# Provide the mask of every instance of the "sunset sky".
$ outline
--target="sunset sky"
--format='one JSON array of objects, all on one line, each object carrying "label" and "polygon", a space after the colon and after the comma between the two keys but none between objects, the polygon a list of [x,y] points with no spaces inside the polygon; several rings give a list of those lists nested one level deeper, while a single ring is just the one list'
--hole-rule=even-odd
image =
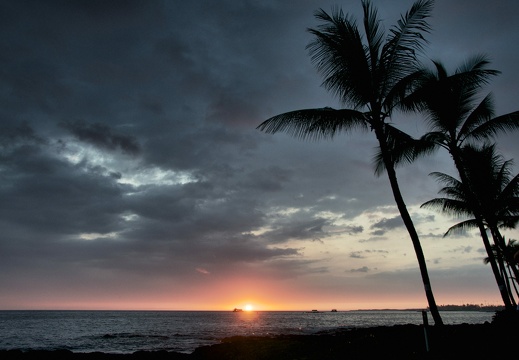
[{"label": "sunset sky", "polygon": [[[340,107],[336,98],[326,92],[305,48],[312,38],[306,29],[317,25],[313,11],[338,5],[361,20],[361,0],[311,0],[75,1],[1,0],[0,13],[0,309],[111,309],[226,310],[249,305],[258,310],[309,310],[428,307],[413,247],[400,219],[385,174],[377,179],[372,163],[375,145],[373,133],[341,135],[332,141],[306,142],[281,134],[269,135],[255,129],[263,120],[283,112],[311,107]],[[436,196],[440,185],[427,175],[434,170],[456,175],[447,153],[438,154],[397,170],[404,196],[421,238],[437,304],[500,304],[500,297],[489,266],[483,264],[485,253],[477,232],[443,239],[444,232],[458,220],[418,207]],[[426,57],[443,61],[452,71],[470,56],[485,53],[502,74],[494,79],[483,94],[494,92],[497,115],[519,110],[519,2],[515,0],[437,0],[433,13]],[[388,30],[414,1],[374,1]],[[396,116],[392,120],[402,129],[418,137],[426,130],[419,116]],[[505,158],[519,160],[518,134],[499,137],[498,148]],[[519,240],[519,231],[507,231],[504,236]]]}]

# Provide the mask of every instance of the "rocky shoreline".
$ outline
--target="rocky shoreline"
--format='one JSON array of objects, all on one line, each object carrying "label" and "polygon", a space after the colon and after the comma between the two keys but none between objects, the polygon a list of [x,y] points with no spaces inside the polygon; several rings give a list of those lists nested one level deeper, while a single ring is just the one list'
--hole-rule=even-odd
[{"label": "rocky shoreline", "polygon": [[6,350],[0,351],[0,358],[6,360],[37,360],[41,359],[74,360],[172,360],[180,359],[189,360],[255,360],[298,359],[302,360],[345,359],[486,359],[517,353],[516,332],[518,328],[514,325],[486,324],[467,324],[438,326],[403,325],[330,331],[312,335],[293,335],[266,337],[232,337],[223,339],[221,343],[215,345],[200,347],[190,354],[162,351],[151,352],[141,351],[130,354],[84,353],[74,353],[66,350],[46,351],[32,351]]}]

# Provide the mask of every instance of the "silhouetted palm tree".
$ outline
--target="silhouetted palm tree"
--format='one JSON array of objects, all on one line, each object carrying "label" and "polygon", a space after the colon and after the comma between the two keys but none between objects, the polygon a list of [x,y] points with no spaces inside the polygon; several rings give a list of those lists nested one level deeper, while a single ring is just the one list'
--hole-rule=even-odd
[{"label": "silhouetted palm tree", "polygon": [[[514,255],[519,252],[519,246],[515,240],[509,240],[504,250],[500,250],[497,245],[493,245],[492,247],[495,258],[501,257],[505,259],[512,259],[512,261],[506,260],[506,272],[502,276],[508,278],[507,286],[510,286],[510,281],[511,281],[516,297],[519,297],[519,290],[517,285],[519,280],[517,276],[517,265],[514,259]],[[487,257],[484,259],[484,263],[488,264],[491,258]],[[511,286],[509,289],[510,294],[512,293]],[[514,296],[510,295],[512,298]]]},{"label": "silhouetted palm tree", "polygon": [[[510,168],[512,164],[511,160],[505,162],[502,156],[497,154],[494,145],[486,145],[481,148],[466,145],[461,150],[465,176],[470,185],[470,189],[458,180],[442,173],[433,173],[439,180],[449,185],[439,191],[448,197],[434,199],[423,204],[422,207],[432,207],[457,216],[462,215],[475,217],[454,225],[447,231],[446,235],[471,228],[479,228],[479,224],[474,215],[478,213],[485,229],[489,229],[494,241],[495,246],[486,243],[488,256],[487,260],[491,265],[495,258],[499,267],[500,277],[496,277],[497,282],[506,286],[508,295],[512,305],[516,305],[509,281],[508,270],[513,270],[515,279],[519,278],[517,268],[513,263],[513,254],[509,253],[503,237],[500,232],[500,228],[514,228],[519,219],[519,175],[511,178]],[[512,264],[508,268],[505,264]]]},{"label": "silhouetted palm tree", "polygon": [[[433,199],[423,203],[421,207],[438,209],[444,213],[450,214],[457,217],[465,216],[470,217],[478,215],[479,206],[473,194],[468,191],[466,186],[459,180],[446,174],[438,172],[431,173],[438,181],[448,185],[440,189],[439,193],[446,197]],[[454,233],[464,231],[473,227],[479,228],[482,238],[492,270],[502,298],[505,305],[512,306],[512,305],[505,281],[502,275],[504,266],[500,261],[496,261],[497,257],[495,256],[494,249],[487,235],[482,220],[481,215],[479,221],[475,218],[471,218],[454,225],[448,229],[444,236]]]},{"label": "silhouetted palm tree", "polygon": [[480,148],[476,148],[472,146],[465,146],[462,150],[463,161],[467,177],[471,185],[471,189],[477,196],[485,226],[490,230],[496,244],[502,252],[507,247],[504,239],[500,232],[500,229],[513,229],[519,221],[519,175],[512,176],[511,169],[513,161],[511,160],[505,161],[502,155],[497,154],[495,145],[487,145]]},{"label": "silhouetted palm tree", "polygon": [[410,9],[387,34],[381,28],[377,12],[368,1],[362,1],[364,16],[364,38],[361,33],[354,18],[338,9],[334,9],[331,15],[322,10],[316,11],[316,17],[323,23],[315,29],[308,30],[316,37],[308,46],[312,60],[324,78],[323,86],[338,96],[343,103],[352,107],[345,109],[322,108],[293,111],[275,116],[262,123],[258,128],[269,133],[284,132],[303,139],[333,138],[337,133],[351,131],[356,129],[373,131],[378,141],[384,165],[398,209],[411,238],[418,261],[427,299],[435,324],[441,325],[442,321],[434,298],[420,241],[398,185],[390,143],[397,140],[407,141],[409,137],[392,126],[387,122],[398,103],[411,89],[419,68],[416,53],[421,50],[425,42],[423,34],[429,32],[429,26],[426,20],[432,10],[433,0],[422,0],[414,3]]},{"label": "silhouetted palm tree", "polygon": [[[448,150],[458,171],[462,183],[467,187],[466,192],[476,201],[478,200],[465,173],[461,152],[464,145],[491,138],[500,132],[519,128],[519,111],[500,116],[494,117],[494,108],[491,93],[478,102],[478,93],[491,77],[498,74],[497,70],[487,69],[488,61],[484,56],[477,56],[470,59],[450,76],[441,62],[434,62],[435,67],[433,71],[424,70],[420,80],[419,90],[415,91],[404,101],[400,103],[404,108],[414,111],[419,111],[425,114],[431,131],[422,137],[416,152],[413,156],[430,153],[440,147]],[[477,211],[474,216],[484,242],[500,292],[506,307],[511,308],[512,306],[495,262],[492,253],[482,217]],[[402,152],[403,156],[409,157],[409,152]]]},{"label": "silhouetted palm tree", "polygon": [[517,219],[518,210],[517,201],[518,190],[517,179],[511,181],[506,175],[509,162],[499,162],[500,157],[496,155],[494,144],[478,149],[466,144],[460,151],[463,167],[462,172],[465,179],[465,183],[445,174],[436,172],[432,174],[439,180],[449,185],[439,191],[447,197],[434,199],[424,203],[422,207],[432,207],[457,216],[463,215],[475,217],[456,224],[449,228],[445,235],[455,232],[463,231],[469,228],[479,228],[490,263],[505,306],[512,307],[515,302],[511,293],[511,289],[507,282],[508,278],[503,276],[506,270],[502,257],[495,257],[495,249],[491,245],[486,232],[488,228],[498,249],[505,249],[504,241],[499,231],[499,224],[504,225],[509,228],[513,226],[513,218]]}]

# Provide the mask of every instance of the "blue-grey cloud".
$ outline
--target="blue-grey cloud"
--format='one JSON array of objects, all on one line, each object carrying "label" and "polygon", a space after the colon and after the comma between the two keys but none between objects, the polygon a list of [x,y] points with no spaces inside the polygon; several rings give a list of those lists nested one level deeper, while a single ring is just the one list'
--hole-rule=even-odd
[{"label": "blue-grey cloud", "polygon": [[112,129],[105,125],[99,123],[89,124],[79,121],[73,122],[64,122],[59,124],[80,140],[91,144],[105,150],[114,150],[119,149],[125,153],[132,155],[136,155],[140,152],[140,147],[135,137],[126,135],[113,133]]}]

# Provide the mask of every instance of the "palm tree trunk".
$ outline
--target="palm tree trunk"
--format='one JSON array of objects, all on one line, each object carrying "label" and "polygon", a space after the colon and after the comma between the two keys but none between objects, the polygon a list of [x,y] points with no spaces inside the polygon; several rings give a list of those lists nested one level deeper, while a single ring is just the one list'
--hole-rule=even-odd
[{"label": "palm tree trunk", "polygon": [[506,310],[510,310],[514,308],[508,294],[507,288],[502,277],[494,255],[491,246],[487,233],[480,216],[475,213],[475,216],[483,241],[489,260],[497,284]]},{"label": "palm tree trunk", "polygon": [[515,292],[515,296],[519,299],[519,291],[517,287],[517,282],[518,278],[515,276],[512,275],[515,273],[516,269],[513,264],[509,264],[508,262],[507,266],[511,277],[513,287]]},{"label": "palm tree trunk", "polygon": [[503,258],[503,254],[498,254],[497,258],[498,260],[498,264],[500,269],[501,277],[502,277],[505,284],[508,295],[509,298],[513,307],[515,308],[517,304],[516,305],[515,299],[512,292],[512,287],[510,282],[511,276],[510,276],[504,261]]},{"label": "palm tree trunk", "polygon": [[[507,248],[506,243],[497,226],[493,221],[489,226],[495,244],[500,254],[502,253],[500,261],[504,262],[501,266],[506,269],[506,264],[508,264],[508,270],[513,273],[512,281],[514,287],[515,289],[515,283],[513,282],[519,280],[519,273],[517,267],[513,266],[514,262],[513,258],[511,257]],[[512,293],[511,286],[508,281],[508,276],[507,278],[507,285],[509,289],[510,297],[513,306],[515,307],[516,305],[515,299]]]},{"label": "palm tree trunk", "polygon": [[443,326],[443,322],[436,304],[429,277],[425,258],[418,235],[411,217],[408,211],[398,184],[396,173],[393,162],[390,157],[388,147],[385,140],[385,136],[382,129],[375,129],[375,132],[380,145],[381,151],[393,194],[396,203],[402,219],[409,234],[415,251],[418,262],[424,288],[430,311],[434,321],[435,325]]}]

